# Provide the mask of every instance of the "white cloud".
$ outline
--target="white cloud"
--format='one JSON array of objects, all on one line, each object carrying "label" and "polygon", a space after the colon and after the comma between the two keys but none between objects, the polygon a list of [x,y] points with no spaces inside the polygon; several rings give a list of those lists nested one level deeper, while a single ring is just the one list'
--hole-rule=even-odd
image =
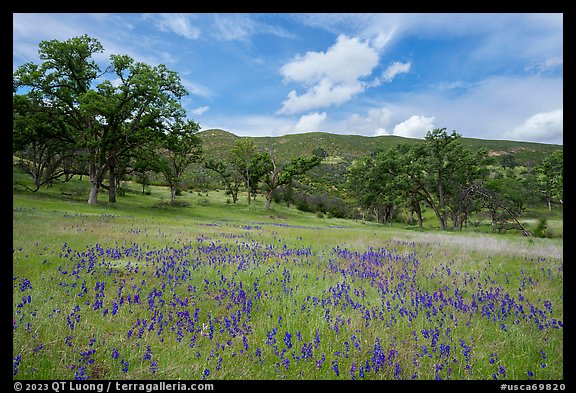
[{"label": "white cloud", "polygon": [[533,115],[526,119],[523,123],[516,127],[510,132],[505,133],[505,137],[509,137],[517,140],[521,140],[546,143],[554,143],[561,144],[563,140],[563,107],[549,112],[541,112]]},{"label": "white cloud", "polygon": [[[379,50],[390,47],[405,38],[412,37],[433,39],[438,37],[442,39],[456,37],[482,38],[475,46],[470,47],[466,57],[459,57],[458,62],[464,68],[470,60],[486,62],[522,59],[527,62],[554,57],[563,51],[563,13],[417,13],[413,13],[380,13],[302,14],[296,17],[301,23],[337,34],[342,33],[370,41],[373,47]],[[526,45],[527,39],[530,44]]]},{"label": "white cloud", "polygon": [[319,113],[316,112],[301,116],[294,129],[298,133],[318,131],[322,131],[321,126],[322,122],[326,119],[327,116],[325,112]]},{"label": "white cloud", "polygon": [[209,106],[201,106],[196,108],[194,108],[189,112],[195,115],[201,115],[210,109]]},{"label": "white cloud", "polygon": [[470,86],[471,85],[459,80],[456,81],[443,81],[435,83],[430,85],[431,88],[436,89],[440,91],[446,91],[466,88]]},{"label": "white cloud", "polygon": [[212,34],[217,40],[224,41],[248,41],[253,35],[260,34],[268,34],[284,38],[295,38],[294,34],[276,25],[271,25],[258,20],[257,16],[237,13],[231,14],[219,14],[212,14],[210,30]]},{"label": "white cloud", "polygon": [[66,40],[72,37],[80,35],[78,25],[73,15],[58,14],[13,13],[13,58],[14,68],[19,65],[25,62],[40,62],[38,51],[40,41],[56,39],[57,40]]},{"label": "white cloud", "polygon": [[367,116],[362,116],[358,114],[351,115],[348,119],[345,126],[346,130],[356,134],[381,135],[388,135],[387,129],[391,123],[393,112],[388,108],[375,108],[368,110]]},{"label": "white cloud", "polygon": [[[431,85],[426,89],[410,92],[409,91],[387,95],[385,99],[369,101],[373,108],[387,107],[393,114],[393,122],[386,126],[386,130],[393,130],[393,125],[409,118],[415,114],[433,115],[436,127],[444,127],[450,130],[455,130],[467,138],[525,140],[519,133],[511,134],[510,132],[536,113],[547,112],[563,106],[563,83],[561,78],[549,77],[542,75],[528,77],[494,76],[472,83],[459,83],[441,88],[437,85]],[[445,90],[449,87],[459,87]]]},{"label": "white cloud", "polygon": [[435,118],[417,115],[413,115],[407,120],[396,125],[393,130],[392,134],[394,135],[413,138],[423,138],[427,131],[431,131],[435,128],[434,124]]},{"label": "white cloud", "polygon": [[198,96],[206,98],[209,98],[213,96],[213,92],[207,87],[195,82],[193,82],[187,79],[181,77],[181,81],[184,86],[189,93]]},{"label": "white cloud", "polygon": [[368,43],[362,43],[356,38],[349,38],[341,34],[337,39],[336,43],[325,52],[308,52],[303,56],[297,56],[295,60],[283,66],[280,73],[288,80],[313,84],[324,79],[328,79],[334,83],[343,82],[352,82],[363,76],[369,75],[378,62],[378,56],[375,50],[369,47]]},{"label": "white cloud", "polygon": [[149,14],[145,16],[153,18],[157,27],[162,31],[166,31],[171,32],[191,40],[199,39],[200,35],[200,30],[192,25],[189,18],[186,14],[170,13],[172,14]]},{"label": "white cloud", "polygon": [[526,71],[538,74],[541,73],[550,72],[563,67],[563,57],[559,56],[555,56],[553,57],[547,58],[541,61],[537,61],[530,63],[525,69]]},{"label": "white cloud", "polygon": [[392,40],[394,36],[396,30],[397,29],[393,28],[387,31],[381,31],[375,34],[375,36],[371,38],[371,42],[375,48],[380,50],[386,47]]},{"label": "white cloud", "polygon": [[25,14],[13,14],[13,65],[20,64],[27,62],[41,62],[37,53],[39,42],[46,40],[56,40],[63,41],[86,34],[100,42],[104,49],[104,53],[95,53],[93,57],[98,64],[104,68],[109,64],[109,55],[114,54],[125,54],[136,60],[152,65],[171,63],[175,62],[174,56],[148,38],[134,33],[134,28],[130,23],[131,17],[120,18],[114,15],[71,13],[60,14],[56,13]]},{"label": "white cloud", "polygon": [[239,41],[246,40],[251,35],[254,28],[253,22],[248,18],[237,15],[213,15],[213,22],[216,36],[219,40],[228,41]]},{"label": "white cloud", "polygon": [[408,73],[411,68],[411,62],[403,63],[396,61],[391,64],[387,68],[382,75],[385,82],[390,82],[398,75],[404,73]]},{"label": "white cloud", "polygon": [[295,90],[291,90],[278,113],[283,114],[292,114],[306,111],[312,109],[338,105],[348,101],[355,95],[363,91],[367,85],[359,79],[369,75],[377,65],[379,60],[377,51],[366,42],[362,42],[357,38],[349,38],[341,34],[337,39],[336,43],[325,52],[308,52],[303,56],[298,56],[292,61],[286,64],[279,71],[286,81],[297,82],[305,86],[308,90],[303,94],[299,95]]},{"label": "white cloud", "polygon": [[201,129],[204,130],[213,128],[217,128],[229,131],[239,136],[275,136],[287,134],[293,132],[295,124],[294,120],[280,117],[264,115],[248,115],[244,116],[226,116],[215,118],[207,119],[203,121]]},{"label": "white cloud", "polygon": [[304,94],[299,96],[293,89],[288,95],[288,99],[283,102],[283,108],[277,113],[282,114],[291,114],[303,112],[312,109],[342,104],[350,100],[352,96],[363,91],[364,87],[362,83],[358,82],[346,84],[339,84],[335,85],[327,80],[321,80],[318,84],[311,88]]}]

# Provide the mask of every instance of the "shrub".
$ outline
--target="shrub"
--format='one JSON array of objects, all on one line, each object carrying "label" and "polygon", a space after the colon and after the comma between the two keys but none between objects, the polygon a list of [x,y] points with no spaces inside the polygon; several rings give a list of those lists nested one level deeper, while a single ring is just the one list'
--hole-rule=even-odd
[{"label": "shrub", "polygon": [[201,199],[196,202],[198,206],[205,206],[209,205],[209,203],[208,199],[204,198],[202,199]]},{"label": "shrub", "polygon": [[548,223],[547,218],[544,217],[540,218],[536,227],[534,231],[534,236],[542,238],[547,237],[552,237],[552,234],[548,227]]}]

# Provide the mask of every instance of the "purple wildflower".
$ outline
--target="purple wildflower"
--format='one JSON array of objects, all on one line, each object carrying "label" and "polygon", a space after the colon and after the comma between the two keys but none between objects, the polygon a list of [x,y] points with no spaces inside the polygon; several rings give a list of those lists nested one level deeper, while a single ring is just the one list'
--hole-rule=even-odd
[{"label": "purple wildflower", "polygon": [[285,343],[287,348],[291,348],[292,346],[291,339],[292,335],[290,333],[286,332],[285,333],[284,341]]},{"label": "purple wildflower", "polygon": [[20,364],[22,359],[20,353],[18,356],[13,359],[13,376],[15,376],[17,375],[19,370],[18,371],[18,367]]},{"label": "purple wildflower", "polygon": [[340,375],[338,367],[338,362],[339,361],[336,360],[332,361],[332,369],[335,373],[337,377],[338,376]]},{"label": "purple wildflower", "polygon": [[128,371],[129,366],[129,362],[128,362],[124,359],[122,359],[121,363],[123,366],[122,371],[123,373],[127,373]]}]

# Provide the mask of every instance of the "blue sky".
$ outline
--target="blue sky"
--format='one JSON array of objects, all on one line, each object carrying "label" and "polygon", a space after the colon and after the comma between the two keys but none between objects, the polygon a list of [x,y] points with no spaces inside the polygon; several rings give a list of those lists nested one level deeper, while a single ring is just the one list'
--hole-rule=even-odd
[{"label": "blue sky", "polygon": [[421,139],[429,129],[440,128],[456,131],[465,137],[563,144],[563,13],[353,13],[319,14],[228,13],[200,14],[158,13],[14,13],[13,18],[13,69],[26,62],[40,62],[36,49],[42,40],[62,40],[86,34],[99,40],[107,51],[96,59],[104,67],[110,54],[125,54],[152,65],[163,64],[178,73],[190,94],[182,101],[189,117],[199,123],[203,129],[221,128],[242,136],[273,136],[314,131],[371,136],[390,134]]}]

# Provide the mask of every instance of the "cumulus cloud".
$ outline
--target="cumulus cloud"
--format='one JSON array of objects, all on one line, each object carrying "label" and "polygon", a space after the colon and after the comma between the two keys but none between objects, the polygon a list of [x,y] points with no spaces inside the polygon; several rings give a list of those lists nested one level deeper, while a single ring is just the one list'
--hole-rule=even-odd
[{"label": "cumulus cloud", "polygon": [[392,134],[394,135],[413,138],[423,138],[428,130],[429,132],[435,128],[434,124],[435,118],[417,115],[413,115],[408,119],[396,125],[393,130]]},{"label": "cumulus cloud", "polygon": [[336,43],[325,52],[308,52],[303,56],[298,56],[292,61],[286,64],[279,71],[286,81],[299,83],[307,88],[306,92],[300,95],[294,90],[290,92],[278,114],[291,114],[303,112],[308,110],[342,104],[348,101],[355,95],[363,91],[367,85],[360,78],[370,75],[373,69],[378,65],[379,57],[377,51],[366,42],[362,42],[357,38],[340,35],[337,39]]},{"label": "cumulus cloud", "polygon": [[314,112],[316,113],[312,113],[305,115],[301,116],[299,120],[295,126],[295,132],[300,133],[304,132],[321,131],[321,123],[325,120],[327,116],[325,112],[320,113]]},{"label": "cumulus cloud", "polygon": [[390,126],[393,112],[388,108],[374,108],[369,110],[366,116],[362,116],[358,114],[351,115],[347,121],[346,130],[356,133],[373,135],[388,135],[387,128]]},{"label": "cumulus cloud", "polygon": [[277,136],[292,133],[295,125],[295,120],[277,116],[263,115],[231,116],[226,116],[216,115],[216,117],[205,119],[202,123],[201,130],[213,128],[218,128],[226,130],[240,136]]},{"label": "cumulus cloud", "polygon": [[522,140],[546,143],[557,143],[561,144],[563,139],[563,108],[562,108],[551,111],[538,113],[533,115],[528,118],[521,124],[513,129],[512,131],[505,134],[508,137],[517,140]]},{"label": "cumulus cloud", "polygon": [[277,114],[291,114],[303,112],[312,109],[342,104],[348,101],[356,94],[361,92],[364,88],[362,84],[358,82],[347,84],[334,84],[327,80],[323,80],[303,94],[299,96],[293,89],[288,95],[288,99],[283,102],[283,107]]}]

